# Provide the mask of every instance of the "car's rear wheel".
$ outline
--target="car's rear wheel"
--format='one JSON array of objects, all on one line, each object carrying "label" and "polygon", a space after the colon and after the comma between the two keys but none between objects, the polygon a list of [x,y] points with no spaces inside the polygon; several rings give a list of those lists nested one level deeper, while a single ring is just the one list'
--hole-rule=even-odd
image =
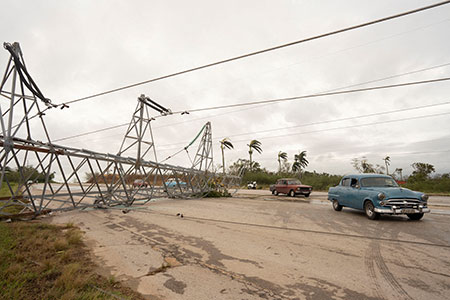
[{"label": "car's rear wheel", "polygon": [[379,213],[375,212],[375,208],[372,202],[370,201],[366,201],[364,204],[364,209],[367,217],[372,220],[378,219],[379,215]]},{"label": "car's rear wheel", "polygon": [[411,220],[420,220],[424,215],[424,213],[416,213],[414,214],[407,214],[408,218]]},{"label": "car's rear wheel", "polygon": [[341,206],[337,200],[333,200],[332,202],[333,208],[336,211],[341,211],[343,207],[342,204]]},{"label": "car's rear wheel", "polygon": [[288,195],[292,197],[295,197],[295,193],[294,190],[290,190]]}]

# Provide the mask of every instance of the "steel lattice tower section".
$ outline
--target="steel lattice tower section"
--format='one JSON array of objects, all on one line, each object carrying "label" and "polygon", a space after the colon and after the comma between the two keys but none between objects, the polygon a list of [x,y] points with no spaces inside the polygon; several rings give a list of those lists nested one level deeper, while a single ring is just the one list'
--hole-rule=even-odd
[{"label": "steel lattice tower section", "polygon": [[53,210],[65,210],[122,205],[129,206],[137,202],[146,202],[158,197],[198,197],[203,195],[220,182],[221,187],[237,187],[240,183],[240,176],[218,176],[211,170],[213,164],[211,126],[208,122],[202,129],[203,134],[191,169],[158,162],[151,127],[152,118],[149,109],[157,110],[162,116],[172,113],[142,94],[139,98],[137,106],[127,130],[121,147],[117,154],[103,153],[59,145],[52,142],[44,120],[45,114],[56,108],[63,109],[69,107],[64,104],[56,105],[44,96],[28,72],[18,43],[10,44],[5,42],[4,47],[11,55],[0,85],[0,158],[1,180],[0,187],[8,196],[0,197],[0,215],[29,214],[33,216]]}]

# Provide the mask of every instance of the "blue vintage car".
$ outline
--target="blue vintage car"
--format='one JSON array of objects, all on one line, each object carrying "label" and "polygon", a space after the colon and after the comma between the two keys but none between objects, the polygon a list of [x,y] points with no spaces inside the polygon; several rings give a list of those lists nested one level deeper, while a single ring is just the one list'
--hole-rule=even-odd
[{"label": "blue vintage car", "polygon": [[428,197],[426,194],[399,187],[393,178],[387,175],[375,174],[359,174],[357,175],[348,175],[343,177],[338,186],[331,187],[328,192],[328,198],[332,203],[334,210],[341,211],[343,207],[348,207],[365,211],[368,218],[373,220],[378,218],[380,214],[388,214],[392,215],[405,214],[412,220],[420,220],[424,214],[430,212],[427,203]]},{"label": "blue vintage car", "polygon": [[186,187],[186,182],[179,180],[178,180],[174,178],[169,178],[165,183],[166,187],[170,188],[174,188],[178,186],[182,188],[185,187]]}]

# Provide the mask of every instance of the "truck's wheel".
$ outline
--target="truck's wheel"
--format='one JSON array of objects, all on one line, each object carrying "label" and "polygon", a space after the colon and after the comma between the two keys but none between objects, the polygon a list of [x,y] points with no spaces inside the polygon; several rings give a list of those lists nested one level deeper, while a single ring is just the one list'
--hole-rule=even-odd
[{"label": "truck's wheel", "polygon": [[295,193],[294,190],[290,190],[288,195],[292,197],[295,197]]},{"label": "truck's wheel", "polygon": [[303,195],[306,197],[306,198],[310,196],[310,193],[306,194]]},{"label": "truck's wheel", "polygon": [[420,220],[424,215],[424,213],[416,213],[414,214],[407,214],[408,218],[411,220]]},{"label": "truck's wheel", "polygon": [[279,194],[277,190],[275,190],[274,189],[273,194],[277,196]]},{"label": "truck's wheel", "polygon": [[379,215],[379,213],[375,212],[373,203],[370,201],[366,201],[364,204],[364,209],[367,217],[371,220],[373,220],[378,219]]},{"label": "truck's wheel", "polygon": [[342,204],[341,206],[337,200],[333,200],[332,205],[333,205],[333,209],[336,211],[341,211],[343,207]]},{"label": "truck's wheel", "polygon": [[275,195],[275,190],[272,190],[272,194]]}]

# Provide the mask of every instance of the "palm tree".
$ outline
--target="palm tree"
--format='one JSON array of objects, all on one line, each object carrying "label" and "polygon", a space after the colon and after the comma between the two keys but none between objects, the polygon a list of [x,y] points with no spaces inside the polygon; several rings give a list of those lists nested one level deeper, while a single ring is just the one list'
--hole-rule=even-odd
[{"label": "palm tree", "polygon": [[403,169],[401,168],[396,168],[395,172],[399,173],[400,177],[400,181],[403,181],[402,174]]},{"label": "palm tree", "polygon": [[296,161],[294,161],[294,163],[292,165],[292,171],[295,173],[299,172],[301,169],[300,163]]},{"label": "palm tree", "polygon": [[389,164],[390,166],[390,158],[391,157],[387,156],[383,159],[381,159],[385,161],[386,168],[386,172],[387,176],[389,174],[388,169]]},{"label": "palm tree", "polygon": [[307,159],[306,158],[306,151],[302,151],[298,154],[295,154],[294,157],[294,162],[292,167],[292,171],[296,173],[298,172],[301,176],[301,172],[302,168],[305,168],[309,163]]},{"label": "palm tree", "polygon": [[279,169],[279,173],[281,173],[281,160],[286,161],[287,157],[287,153],[285,152],[279,151],[278,155]]},{"label": "palm tree", "polygon": [[230,149],[234,149],[234,147],[230,140],[227,138],[225,138],[220,141],[221,146],[220,144],[222,155],[222,162],[223,172],[225,175],[225,167],[224,150],[225,148]]},{"label": "palm tree", "polygon": [[247,146],[249,146],[249,150],[250,164],[250,169],[252,165],[252,158],[253,150],[258,151],[256,152],[261,153],[262,151],[261,144],[262,143],[257,140],[252,140],[249,145],[248,143]]}]

